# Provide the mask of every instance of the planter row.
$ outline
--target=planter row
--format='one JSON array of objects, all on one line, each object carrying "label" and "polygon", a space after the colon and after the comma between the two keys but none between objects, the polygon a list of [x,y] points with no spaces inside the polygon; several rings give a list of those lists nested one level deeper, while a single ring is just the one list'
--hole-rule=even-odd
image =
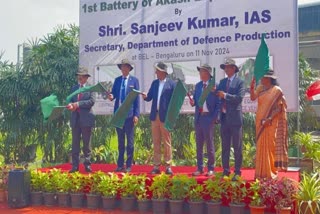
[{"label": "planter row", "polygon": [[[116,198],[112,198],[102,197],[98,195],[84,194],[47,193],[37,192],[31,192],[31,205],[36,206],[44,205],[49,207],[56,206],[63,207],[82,208],[97,209],[112,210],[119,208],[123,211],[128,211],[139,210],[142,214],[151,211],[157,214],[167,213],[176,214],[189,213],[193,214],[212,213],[225,213],[229,208],[223,207],[220,203],[200,202],[190,202],[170,200],[157,200],[155,199],[142,201],[138,201],[134,198],[121,198],[121,200],[117,200]],[[231,204],[230,209],[230,214],[241,214],[248,213],[248,209],[245,209],[245,206],[232,206]],[[263,209],[262,211],[257,213],[263,213]]]}]

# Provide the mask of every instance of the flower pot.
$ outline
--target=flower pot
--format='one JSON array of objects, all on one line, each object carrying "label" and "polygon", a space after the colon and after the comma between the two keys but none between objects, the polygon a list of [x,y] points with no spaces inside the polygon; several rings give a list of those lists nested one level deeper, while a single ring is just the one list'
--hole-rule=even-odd
[{"label": "flower pot", "polygon": [[183,202],[185,201],[181,200],[169,200],[170,209],[170,213],[173,214],[181,214],[183,211]]},{"label": "flower pot", "polygon": [[230,210],[230,214],[243,214],[244,212],[245,204],[235,204],[231,203],[229,204]]},{"label": "flower pot", "polygon": [[216,202],[210,201],[206,203],[207,207],[207,213],[215,213],[219,214],[221,212],[220,205],[221,207],[221,202]]},{"label": "flower pot", "polygon": [[115,197],[108,197],[102,196],[102,203],[103,209],[108,210],[112,210],[114,209],[116,205],[116,201]]},{"label": "flower pot", "polygon": [[56,204],[56,194],[54,193],[48,193],[44,192],[43,195],[44,205],[47,206],[52,207],[50,206],[55,206]]},{"label": "flower pot", "polygon": [[68,193],[57,193],[57,199],[59,208],[60,207],[69,207],[70,205],[70,194]]},{"label": "flower pot", "polygon": [[135,206],[135,198],[133,197],[124,197],[122,198],[121,199],[121,210],[124,211],[130,211],[134,210]]},{"label": "flower pot", "polygon": [[138,203],[138,207],[139,213],[148,213],[151,207],[151,201],[149,200],[138,200],[137,203]]},{"label": "flower pot", "polygon": [[312,214],[317,213],[318,205],[317,206],[317,201],[309,201],[311,202],[305,201],[301,201],[300,204],[299,209],[299,213],[306,214]]},{"label": "flower pot", "polygon": [[34,206],[38,206],[43,204],[43,195],[41,191],[37,192],[31,192],[30,194],[31,200],[31,204]]},{"label": "flower pot", "polygon": [[87,208],[92,209],[99,209],[101,204],[101,197],[100,195],[92,194],[87,194]]},{"label": "flower pot", "polygon": [[0,204],[2,202],[6,202],[6,196],[5,189],[0,189]]},{"label": "flower pot", "polygon": [[153,213],[156,214],[164,214],[166,213],[167,203],[167,199],[152,199],[152,203]]},{"label": "flower pot", "polygon": [[291,207],[284,207],[282,208],[276,208],[276,213],[279,214],[290,214],[291,212]]},{"label": "flower pot", "polygon": [[205,202],[201,201],[194,202],[192,201],[187,202],[189,203],[190,214],[197,214],[204,213],[204,203]]},{"label": "flower pot", "polygon": [[264,214],[264,209],[265,211],[266,206],[255,206],[249,205],[251,214]]},{"label": "flower pot", "polygon": [[83,207],[84,195],[83,193],[72,193],[70,194],[71,200],[71,207],[74,208],[81,208]]}]

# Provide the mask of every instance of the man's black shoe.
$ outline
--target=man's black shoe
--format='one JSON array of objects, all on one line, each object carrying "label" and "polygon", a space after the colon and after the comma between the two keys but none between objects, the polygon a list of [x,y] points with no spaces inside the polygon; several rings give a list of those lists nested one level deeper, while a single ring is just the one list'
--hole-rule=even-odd
[{"label": "man's black shoe", "polygon": [[151,174],[154,174],[152,175],[156,174],[160,174],[160,170],[158,168],[154,168],[151,172]]},{"label": "man's black shoe", "polygon": [[69,172],[69,173],[73,173],[79,171],[79,168],[77,167],[72,167],[72,168]]},{"label": "man's black shoe", "polygon": [[85,171],[88,172],[92,172],[91,166],[90,165],[86,165],[88,166],[85,166]]},{"label": "man's black shoe", "polygon": [[115,171],[116,172],[125,172],[125,168],[123,167],[117,167]]},{"label": "man's black shoe", "polygon": [[170,167],[168,167],[165,172],[167,175],[173,175],[173,173]]}]

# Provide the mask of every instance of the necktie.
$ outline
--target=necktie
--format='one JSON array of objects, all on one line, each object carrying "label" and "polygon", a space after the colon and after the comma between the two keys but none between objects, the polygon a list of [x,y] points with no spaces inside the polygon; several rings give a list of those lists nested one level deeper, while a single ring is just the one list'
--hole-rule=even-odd
[{"label": "necktie", "polygon": [[[226,86],[226,91],[225,92],[227,93],[229,89],[230,83],[230,79],[228,78]],[[224,100],[222,110],[223,113],[226,113],[226,100]]]},{"label": "necktie", "polygon": [[120,99],[121,103],[123,103],[125,99],[126,94],[125,91],[126,93],[125,88],[125,82],[126,78],[125,76],[122,80],[121,88],[120,92],[121,94],[120,95]]},{"label": "necktie", "polygon": [[203,91],[207,86],[207,84],[205,83],[203,83]]}]

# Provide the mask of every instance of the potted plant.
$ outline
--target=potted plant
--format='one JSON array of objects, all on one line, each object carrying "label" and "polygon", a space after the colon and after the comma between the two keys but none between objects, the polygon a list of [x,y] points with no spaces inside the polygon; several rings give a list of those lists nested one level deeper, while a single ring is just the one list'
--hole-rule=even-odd
[{"label": "potted plant", "polygon": [[69,176],[69,173],[63,172],[60,171],[59,177],[59,181],[57,184],[57,191],[56,195],[57,195],[58,206],[62,207],[66,207],[70,206],[70,191],[72,183],[72,182]]},{"label": "potted plant", "polygon": [[119,180],[118,176],[114,173],[109,173],[102,176],[101,175],[101,180],[99,184],[98,183],[98,188],[102,196],[102,201],[103,209],[110,210],[114,209],[115,208],[116,198],[118,191],[119,184]]},{"label": "potted plant", "polygon": [[259,179],[254,180],[256,181],[250,183],[249,192],[250,203],[249,205],[251,213],[252,214],[264,214],[265,204],[264,205],[264,200],[261,193],[261,183]]},{"label": "potted plant", "polygon": [[296,182],[296,181],[286,177],[285,177],[280,180],[279,181],[278,186],[279,184],[279,191],[276,198],[276,204],[275,208],[278,209],[280,214],[283,213],[291,213],[286,211],[289,210],[290,212],[293,207],[298,190],[298,182]]},{"label": "potted plant", "polygon": [[223,192],[222,183],[222,173],[216,173],[216,175],[215,176],[208,179],[209,180],[204,181],[205,187],[205,193],[210,196],[210,200],[206,203],[207,205],[207,210],[209,214],[209,212],[216,213],[220,213],[220,208],[222,197]]},{"label": "potted plant", "polygon": [[320,180],[319,173],[314,173],[313,175],[305,173],[302,173],[302,178],[299,184],[299,187],[297,195],[297,199],[299,203],[299,213],[303,213],[304,214],[306,213],[315,214],[320,212],[319,204],[320,198]]},{"label": "potted plant", "polygon": [[177,174],[179,175],[174,175],[171,179],[169,190],[169,199],[170,209],[170,213],[182,213],[184,200],[187,197],[189,189],[190,180],[188,176],[183,174]]},{"label": "potted plant", "polygon": [[78,172],[70,173],[70,176],[69,174],[72,183],[70,191],[71,203],[71,207],[75,208],[79,208],[83,207],[84,195],[84,189],[88,184],[88,177],[84,175],[81,174],[77,171]]},{"label": "potted plant", "polygon": [[149,189],[147,185],[147,182],[149,182],[152,180],[150,178],[145,175],[147,174],[143,174],[139,175],[136,175],[138,180],[138,184],[135,192],[135,196],[138,204],[138,208],[141,213],[143,213],[148,212],[151,206],[149,197],[148,193]]},{"label": "potted plant", "polygon": [[243,213],[245,205],[244,200],[247,195],[247,192],[246,183],[242,178],[241,176],[237,176],[235,180],[231,179],[235,176],[232,174],[228,175],[230,176],[224,176],[223,179],[222,183],[222,187],[224,191],[223,195],[229,202],[230,210],[231,214],[236,214]]},{"label": "potted plant", "polygon": [[193,177],[191,178],[190,179],[190,184],[188,194],[188,200],[190,211],[191,214],[196,214],[203,213],[204,209],[204,202],[203,198],[204,190],[204,185],[198,183],[197,180]]},{"label": "potted plant", "polygon": [[86,194],[87,198],[87,207],[91,209],[96,209],[100,207],[101,201],[101,196],[100,191],[98,187],[99,183],[101,182],[102,178],[102,177],[106,174],[100,171],[98,171],[94,173],[90,173],[88,176],[89,188],[90,188],[89,193]]},{"label": "potted plant", "polygon": [[43,180],[44,178],[43,185],[43,194],[44,204],[47,206],[55,206],[56,204],[56,196],[57,188],[59,180],[59,176],[61,172],[61,171],[55,168],[51,169],[50,170],[50,171],[43,174]]},{"label": "potted plant", "polygon": [[42,193],[43,193],[44,180],[44,176],[45,176],[43,172],[37,170],[33,170],[29,173],[31,174],[30,183],[30,190],[31,204],[34,205],[42,205],[43,203],[43,197]]},{"label": "potted plant", "polygon": [[138,176],[132,174],[126,173],[124,173],[122,178],[119,184],[120,186],[121,207],[121,209],[124,211],[129,211],[134,209],[135,201],[135,194],[137,187],[139,183]]},{"label": "potted plant", "polygon": [[153,178],[152,185],[151,183],[150,189],[152,193],[152,197],[153,211],[155,213],[164,213],[166,212],[167,200],[169,192],[170,176],[162,172],[161,174],[157,175],[154,177]]}]

